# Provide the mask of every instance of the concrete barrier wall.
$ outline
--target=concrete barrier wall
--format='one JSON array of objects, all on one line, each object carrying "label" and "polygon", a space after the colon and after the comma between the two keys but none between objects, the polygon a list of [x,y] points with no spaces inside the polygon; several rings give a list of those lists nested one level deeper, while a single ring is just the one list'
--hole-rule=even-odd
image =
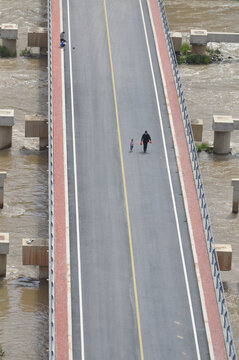
[{"label": "concrete barrier wall", "polygon": [[214,32],[208,32],[207,35],[207,42],[218,42],[235,43],[239,43],[239,33],[232,33]]}]

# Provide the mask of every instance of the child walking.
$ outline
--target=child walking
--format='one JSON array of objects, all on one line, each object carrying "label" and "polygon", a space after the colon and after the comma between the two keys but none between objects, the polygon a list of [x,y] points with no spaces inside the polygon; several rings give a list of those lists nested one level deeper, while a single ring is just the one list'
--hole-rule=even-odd
[{"label": "child walking", "polygon": [[131,139],[130,144],[130,150],[132,153],[134,145],[134,141],[135,140]]}]

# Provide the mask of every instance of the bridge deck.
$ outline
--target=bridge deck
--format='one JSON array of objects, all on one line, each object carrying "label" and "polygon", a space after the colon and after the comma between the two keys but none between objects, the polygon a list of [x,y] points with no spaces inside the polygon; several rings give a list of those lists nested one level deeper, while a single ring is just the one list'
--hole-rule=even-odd
[{"label": "bridge deck", "polygon": [[[72,0],[68,9],[68,2],[63,3],[63,27],[67,35],[67,45],[64,50],[65,78],[65,104],[68,171],[71,278],[72,335],[73,359],[173,359],[178,358],[209,359],[209,352],[189,235],[163,86],[159,69],[153,34],[146,0],[135,0],[124,2],[114,1]],[[153,142],[145,155],[139,145],[140,139],[145,129],[150,133]],[[129,142],[132,137],[136,141],[133,153],[129,152]]]}]

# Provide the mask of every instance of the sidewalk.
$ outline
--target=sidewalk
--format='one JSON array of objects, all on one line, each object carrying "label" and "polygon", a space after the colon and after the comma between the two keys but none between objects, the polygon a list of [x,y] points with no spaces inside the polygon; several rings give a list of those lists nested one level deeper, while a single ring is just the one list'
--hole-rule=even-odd
[{"label": "sidewalk", "polygon": [[55,326],[56,332],[55,336],[56,350],[56,359],[69,360],[68,349],[68,327],[67,294],[67,275],[66,252],[66,233],[65,202],[64,164],[63,122],[62,105],[62,76],[61,49],[59,45],[60,39],[60,18],[61,14],[60,9],[60,0],[52,0],[52,28],[53,78],[53,107],[54,129],[54,174],[55,208],[55,294],[57,301],[55,304]]}]

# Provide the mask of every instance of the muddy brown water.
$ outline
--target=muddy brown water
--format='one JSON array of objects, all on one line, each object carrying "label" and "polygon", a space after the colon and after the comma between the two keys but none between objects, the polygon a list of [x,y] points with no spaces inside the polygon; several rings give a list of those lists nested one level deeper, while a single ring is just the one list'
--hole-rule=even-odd
[{"label": "muddy brown water", "polygon": [[[0,171],[7,171],[7,178],[5,182],[4,207],[0,212],[0,232],[10,232],[10,253],[8,257],[7,277],[0,281],[0,343],[6,352],[5,359],[39,359],[43,360],[48,359],[48,282],[35,280],[36,274],[34,267],[25,267],[21,265],[21,242],[24,237],[35,238],[48,236],[47,163],[47,151],[38,152],[38,140],[24,138],[24,120],[25,114],[37,113],[47,115],[47,59],[27,59],[19,56],[15,59],[0,59],[0,108],[15,109],[15,124],[13,130],[13,148],[0,152]],[[216,242],[233,244],[233,258],[232,271],[223,274],[225,288],[237,350],[239,346],[239,261],[238,216],[231,213],[232,201],[231,179],[239,176],[239,130],[232,133],[232,154],[228,156],[217,156],[204,153],[200,153],[200,161],[211,219]],[[238,97],[239,63],[239,46],[235,44],[214,45],[226,56],[231,56],[235,59],[223,63],[206,66],[180,66],[180,72],[186,97],[190,118],[195,119],[199,118],[204,120],[203,140],[212,143],[213,137],[211,126],[213,114],[231,115],[239,119]],[[199,28],[214,31],[238,32],[239,14],[239,2],[235,0],[165,0],[166,8],[171,30],[180,31],[186,36],[191,28]],[[11,0],[1,0],[0,23],[18,23],[19,29],[18,52],[27,46],[27,26],[46,26],[46,0],[23,0],[18,2]]]},{"label": "muddy brown water", "polygon": [[[38,152],[38,139],[24,138],[24,119],[26,114],[38,113],[46,116],[48,111],[47,106],[47,58],[29,59],[18,56],[17,58],[7,59],[0,59],[0,108],[15,109],[15,124],[13,128],[13,145],[11,149],[0,151],[0,171],[7,171],[7,178],[4,185],[4,207],[0,212],[0,232],[8,232],[10,237],[10,252],[8,256],[7,274],[6,278],[0,280],[0,342],[5,352],[4,359],[14,360],[35,359],[48,360],[48,282],[36,280],[36,271],[34,267],[22,266],[21,253],[21,246],[22,238],[48,238],[48,198],[47,181],[48,156],[47,151]],[[19,28],[18,35],[17,49],[18,53],[27,46],[27,27],[34,26],[46,26],[46,19],[47,13],[46,0],[23,0],[19,1],[7,0],[1,0],[0,15],[0,23],[17,23]]]}]

